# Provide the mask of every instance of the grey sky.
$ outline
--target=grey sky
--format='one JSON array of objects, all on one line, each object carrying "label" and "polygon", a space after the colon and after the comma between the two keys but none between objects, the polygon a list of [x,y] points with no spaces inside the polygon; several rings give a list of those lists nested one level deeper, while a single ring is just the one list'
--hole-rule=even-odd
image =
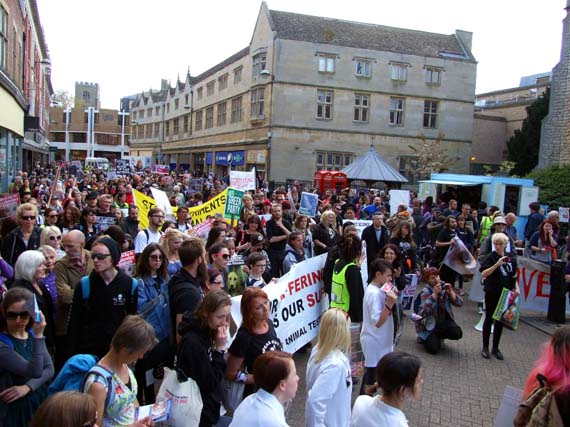
[{"label": "grey sky", "polygon": [[[195,0],[98,0],[37,0],[52,62],[52,82],[56,90],[65,89],[73,93],[74,81],[98,82],[101,88],[102,108],[118,108],[120,97],[159,87],[161,77],[175,82],[178,74],[183,79],[189,66],[192,76],[201,73],[249,44],[261,3],[257,0],[220,0],[199,2]],[[548,71],[559,61],[565,0],[481,0],[469,2],[464,0],[362,0],[358,1],[324,0],[268,0],[270,9],[448,34],[460,29],[474,32],[473,52],[478,62],[477,93],[518,86],[521,76]]]}]

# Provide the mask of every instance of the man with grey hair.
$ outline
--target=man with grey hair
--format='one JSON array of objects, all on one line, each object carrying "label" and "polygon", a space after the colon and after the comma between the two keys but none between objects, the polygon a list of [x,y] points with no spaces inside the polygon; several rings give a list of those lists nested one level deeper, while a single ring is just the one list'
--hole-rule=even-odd
[{"label": "man with grey hair", "polygon": [[85,250],[85,236],[80,230],[72,230],[63,236],[61,245],[62,249],[66,252],[65,256],[56,262],[54,269],[58,300],[55,321],[55,340],[56,346],[55,367],[57,372],[62,367],[65,362],[71,355],[68,351],[67,335],[68,331],[68,323],[73,296],[74,289],[80,281],[83,276],[89,275],[92,271],[94,266],[89,251]]},{"label": "man with grey hair", "polygon": [[509,237],[513,239],[515,246],[519,247],[523,247],[523,241],[518,238],[518,234],[517,229],[515,225],[517,217],[514,213],[509,213],[505,215],[506,227],[504,233]]}]

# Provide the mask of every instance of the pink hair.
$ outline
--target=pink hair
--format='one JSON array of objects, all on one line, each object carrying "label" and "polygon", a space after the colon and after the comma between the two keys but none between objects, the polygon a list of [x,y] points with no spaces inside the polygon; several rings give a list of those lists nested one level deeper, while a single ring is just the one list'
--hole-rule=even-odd
[{"label": "pink hair", "polygon": [[562,327],[555,331],[551,338],[543,347],[542,353],[534,365],[526,381],[523,394],[523,399],[526,399],[539,385],[536,378],[537,374],[541,374],[546,377],[554,391],[559,391],[567,389],[570,390],[570,326]]}]

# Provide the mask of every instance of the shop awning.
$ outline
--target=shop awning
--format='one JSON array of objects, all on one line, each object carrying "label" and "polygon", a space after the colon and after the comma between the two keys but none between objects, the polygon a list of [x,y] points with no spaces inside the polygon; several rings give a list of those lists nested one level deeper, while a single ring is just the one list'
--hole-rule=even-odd
[{"label": "shop awning", "polygon": [[483,183],[470,182],[462,181],[455,181],[435,180],[424,180],[418,182],[420,183],[435,184],[439,184],[457,186],[473,186],[482,185]]}]

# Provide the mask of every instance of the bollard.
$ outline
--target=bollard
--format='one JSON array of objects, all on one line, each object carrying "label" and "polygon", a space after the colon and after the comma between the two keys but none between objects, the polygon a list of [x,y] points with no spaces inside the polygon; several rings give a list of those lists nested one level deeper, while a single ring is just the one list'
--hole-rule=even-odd
[{"label": "bollard", "polygon": [[566,297],[565,295],[566,285],[564,275],[566,264],[566,262],[559,260],[552,261],[550,272],[550,293],[547,316],[547,320],[560,324],[565,324]]}]

